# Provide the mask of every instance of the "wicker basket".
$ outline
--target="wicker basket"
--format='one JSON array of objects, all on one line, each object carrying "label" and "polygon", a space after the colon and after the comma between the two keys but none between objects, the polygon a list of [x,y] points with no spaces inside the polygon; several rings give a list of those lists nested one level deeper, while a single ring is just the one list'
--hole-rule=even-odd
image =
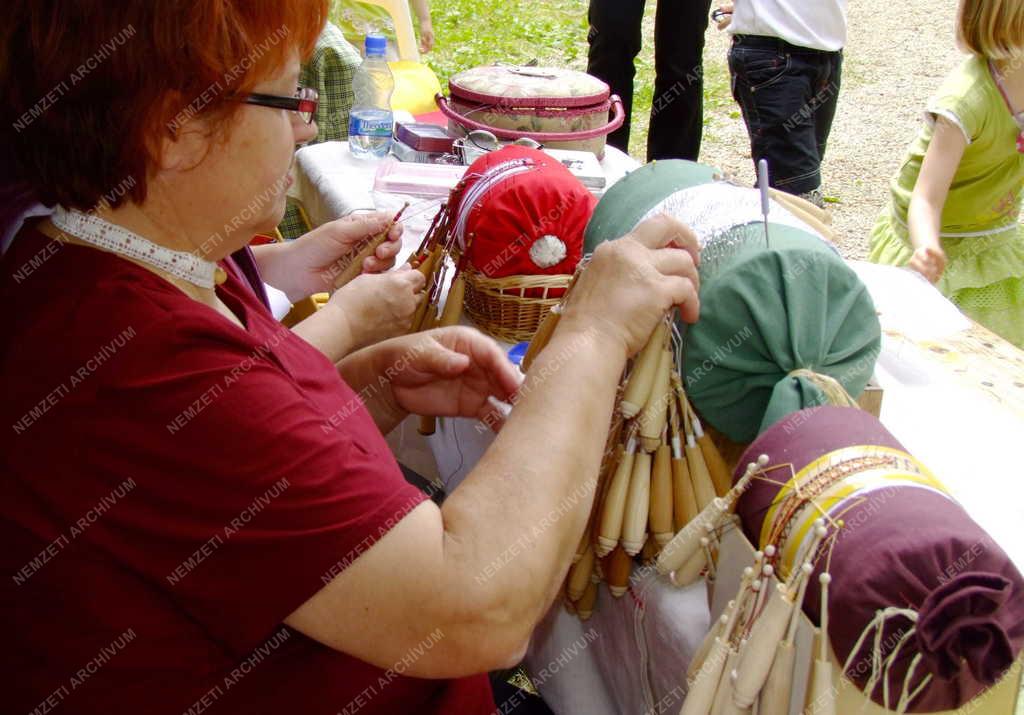
[{"label": "wicker basket", "polygon": [[500,341],[517,343],[530,340],[551,307],[559,303],[572,278],[572,275],[516,275],[497,278],[491,278],[467,266],[465,270],[466,286],[464,309],[469,318],[484,332]]}]

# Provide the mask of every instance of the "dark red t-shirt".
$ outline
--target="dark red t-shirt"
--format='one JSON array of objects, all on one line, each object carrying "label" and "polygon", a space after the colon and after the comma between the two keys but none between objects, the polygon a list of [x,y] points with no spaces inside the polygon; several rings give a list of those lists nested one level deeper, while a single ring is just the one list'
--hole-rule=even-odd
[{"label": "dark red t-shirt", "polygon": [[[283,620],[425,498],[406,482],[364,406],[325,357],[273,319],[235,272],[217,293],[243,320],[245,331],[143,268],[98,250],[56,242],[26,228],[0,264],[0,406],[0,545],[0,604],[6,625],[0,667],[4,675],[3,711],[15,713],[355,713],[484,713],[494,708],[486,676],[444,681],[404,677],[407,662],[386,671],[330,649],[281,624]],[[422,654],[444,636],[435,632],[418,646]]]}]

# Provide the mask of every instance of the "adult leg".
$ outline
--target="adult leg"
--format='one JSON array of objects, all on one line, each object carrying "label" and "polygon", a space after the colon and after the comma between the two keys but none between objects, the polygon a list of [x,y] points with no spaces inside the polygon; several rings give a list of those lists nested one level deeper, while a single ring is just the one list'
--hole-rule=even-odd
[{"label": "adult leg", "polygon": [[815,64],[804,59],[804,54],[757,46],[747,46],[740,41],[733,44],[729,56],[733,93],[741,108],[750,137],[752,158],[755,165],[762,157],[768,161],[771,186],[796,195],[806,194],[820,188],[820,161],[811,102],[814,95]]},{"label": "adult leg", "polygon": [[658,0],[655,27],[655,55],[656,75],[647,148],[647,159],[680,158],[694,160],[698,158],[702,136],[703,120],[703,77],[702,58],[711,0]]},{"label": "adult leg", "polygon": [[814,118],[816,142],[818,147],[819,161],[824,159],[827,143],[836,111],[841,82],[841,76],[843,55],[842,51],[822,56],[815,98],[816,109]]},{"label": "adult leg", "polygon": [[622,126],[608,137],[608,143],[624,151],[628,151],[635,69],[634,60],[642,46],[641,29],[645,0],[590,0],[588,15],[590,27],[588,34],[589,47],[587,72],[606,82],[613,93],[622,97],[626,118]]}]

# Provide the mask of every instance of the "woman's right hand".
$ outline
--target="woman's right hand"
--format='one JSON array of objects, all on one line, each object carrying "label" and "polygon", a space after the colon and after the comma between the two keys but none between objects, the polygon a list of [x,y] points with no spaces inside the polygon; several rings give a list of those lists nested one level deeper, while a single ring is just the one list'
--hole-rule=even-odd
[{"label": "woman's right hand", "polygon": [[425,283],[423,274],[404,265],[399,269],[379,274],[361,274],[339,289],[331,296],[330,303],[340,308],[348,323],[352,341],[352,349],[357,349],[407,332],[413,315],[423,297],[421,293]]},{"label": "woman's right hand", "polygon": [[920,273],[933,284],[938,282],[945,270],[947,261],[946,255],[940,245],[927,244],[915,250],[909,263],[909,267]]},{"label": "woman's right hand", "polygon": [[596,329],[624,349],[626,356],[635,355],[648,340],[658,321],[674,306],[679,306],[681,317],[688,323],[696,322],[699,312],[699,280],[696,267],[699,263],[699,242],[692,230],[672,217],[662,214],[643,222],[631,233],[617,240],[604,243],[597,248],[573,289],[559,324],[559,330],[572,329],[584,332]]}]

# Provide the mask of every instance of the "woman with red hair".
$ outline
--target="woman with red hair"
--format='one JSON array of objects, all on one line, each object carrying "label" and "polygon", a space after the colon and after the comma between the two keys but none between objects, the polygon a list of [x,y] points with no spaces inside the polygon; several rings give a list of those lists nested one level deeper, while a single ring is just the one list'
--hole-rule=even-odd
[{"label": "woman with red hair", "polygon": [[[324,0],[153,0],[124,2],[21,0],[0,29],[0,78],[6,91],[3,129],[18,182],[6,196],[33,196],[54,215],[27,219],[0,261],[0,388],[3,392],[0,455],[0,599],[5,607],[5,712],[108,712],[485,713],[494,707],[485,672],[515,663],[558,590],[586,521],[619,376],[666,310],[676,303],[689,321],[696,318],[695,240],[690,230],[664,217],[596,251],[547,349],[537,359],[523,386],[495,343],[464,327],[384,341],[332,363],[329,333],[303,337],[275,322],[246,279],[262,268],[301,291],[316,267],[338,257],[263,254],[247,261],[246,243],[281,220],[294,146],[311,136],[315,96],[296,86],[300,62],[326,20]],[[488,398],[510,399],[518,393],[516,409],[468,479],[439,508],[404,480],[381,435],[409,413],[492,418]]]}]

